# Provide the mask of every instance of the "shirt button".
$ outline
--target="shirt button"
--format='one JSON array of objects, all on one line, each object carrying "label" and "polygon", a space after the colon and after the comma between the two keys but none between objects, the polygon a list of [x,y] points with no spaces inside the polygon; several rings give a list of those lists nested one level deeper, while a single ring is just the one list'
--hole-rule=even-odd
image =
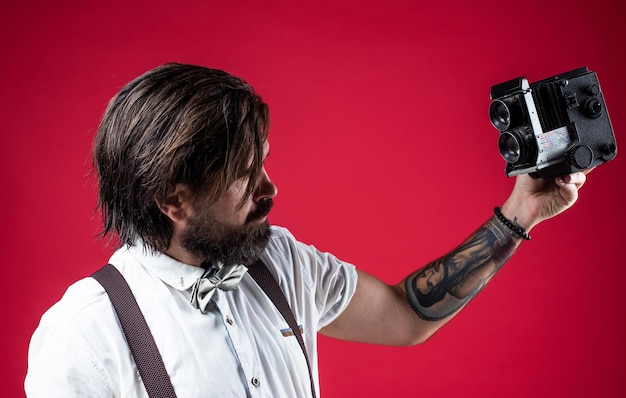
[{"label": "shirt button", "polygon": [[259,387],[260,384],[260,380],[256,377],[252,377],[251,382],[254,387]]},{"label": "shirt button", "polygon": [[233,325],[234,323],[234,321],[232,317],[228,316],[226,317],[226,321],[229,325]]}]

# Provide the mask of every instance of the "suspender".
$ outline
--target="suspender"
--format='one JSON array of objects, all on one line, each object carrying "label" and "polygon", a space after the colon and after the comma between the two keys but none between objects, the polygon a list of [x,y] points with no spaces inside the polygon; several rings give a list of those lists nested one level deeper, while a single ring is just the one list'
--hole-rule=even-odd
[{"label": "suspender", "polygon": [[294,315],[280,287],[275,279],[263,262],[259,259],[249,270],[248,272],[271,300],[288,324],[295,336],[301,348],[307,363],[311,386],[312,398],[316,397],[315,385],[310,362],[301,332]]},{"label": "suspender", "polygon": [[155,342],[143,315],[140,310],[133,294],[121,273],[113,265],[108,264],[97,271],[92,275],[104,288],[108,295],[116,312],[133,357],[142,380],[150,398],[177,398]]},{"label": "suspender", "polygon": [[[125,335],[139,373],[150,398],[177,398],[153,337],[146,322],[128,285],[123,277],[113,265],[107,264],[92,275],[103,287],[109,296]],[[273,303],[287,322],[295,336],[301,348],[306,360],[310,379],[312,398],[316,397],[315,385],[310,362],[299,327],[291,309],[278,283],[262,261],[258,260],[249,270],[248,272]]]}]

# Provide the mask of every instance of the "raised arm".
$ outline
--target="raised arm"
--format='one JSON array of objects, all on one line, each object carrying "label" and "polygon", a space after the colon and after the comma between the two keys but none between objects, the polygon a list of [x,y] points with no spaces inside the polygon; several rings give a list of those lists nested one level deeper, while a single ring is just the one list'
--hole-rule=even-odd
[{"label": "raised arm", "polygon": [[518,176],[513,191],[501,209],[501,214],[515,226],[513,227],[494,215],[457,248],[414,272],[398,284],[393,286],[388,285],[374,277],[360,271],[356,292],[348,307],[334,322],[321,330],[322,334],[345,340],[392,345],[409,345],[423,342],[461,310],[489,281],[502,267],[524,239],[515,228],[520,227],[528,232],[539,223],[564,211],[576,202],[579,190],[587,179],[584,173],[576,173],[553,180],[533,179],[527,175]]}]

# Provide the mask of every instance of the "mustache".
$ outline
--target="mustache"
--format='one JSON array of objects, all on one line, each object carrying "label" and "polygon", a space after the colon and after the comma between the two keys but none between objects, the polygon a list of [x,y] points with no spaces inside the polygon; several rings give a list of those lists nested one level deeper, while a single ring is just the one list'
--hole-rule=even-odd
[{"label": "mustache", "polygon": [[263,218],[267,216],[271,210],[274,204],[273,199],[269,198],[265,198],[258,201],[255,211],[249,214],[247,218],[247,222],[255,221]]}]

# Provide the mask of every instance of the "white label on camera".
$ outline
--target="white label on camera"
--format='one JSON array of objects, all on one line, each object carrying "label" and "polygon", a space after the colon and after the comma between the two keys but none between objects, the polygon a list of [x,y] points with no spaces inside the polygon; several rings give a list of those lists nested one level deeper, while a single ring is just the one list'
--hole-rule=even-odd
[{"label": "white label on camera", "polygon": [[537,140],[539,147],[540,152],[549,151],[561,148],[566,147],[571,143],[567,127],[561,127],[547,132],[546,132],[537,136]]}]

